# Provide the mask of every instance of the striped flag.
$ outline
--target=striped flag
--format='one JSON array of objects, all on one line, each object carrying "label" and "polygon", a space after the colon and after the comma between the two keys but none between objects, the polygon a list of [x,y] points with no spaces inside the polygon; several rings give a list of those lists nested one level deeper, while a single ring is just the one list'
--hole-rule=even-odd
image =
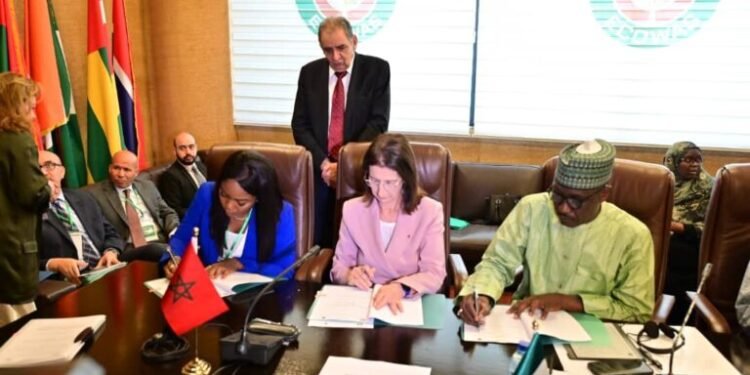
[{"label": "striped flag", "polygon": [[13,0],[0,0],[0,72],[11,71],[26,76],[26,66],[24,62],[20,44],[16,21],[15,9]]},{"label": "striped flag", "polygon": [[57,63],[53,41],[53,36],[48,8],[46,1],[34,0],[25,0],[25,27],[26,59],[29,68],[30,78],[38,83],[41,90],[42,99],[37,102],[36,111],[40,135],[45,136],[54,129],[62,125],[67,121],[62,96]]},{"label": "striped flag", "polygon": [[61,93],[65,111],[66,123],[53,131],[53,151],[61,157],[66,169],[65,180],[67,188],[77,188],[87,184],[87,173],[79,125],[73,98],[72,86],[59,30],[57,24],[53,5],[51,0],[47,0],[54,46],[55,57],[57,64]]},{"label": "striped flag", "polygon": [[123,137],[120,116],[115,87],[110,61],[111,57],[109,53],[109,39],[105,21],[106,17],[102,0],[88,0],[88,55],[87,60],[88,104],[87,108],[88,130],[88,161],[92,179],[97,182],[107,178],[107,173],[112,154],[124,149]]},{"label": "striped flag", "polygon": [[[20,44],[14,4],[14,0],[0,0],[0,72],[4,72],[9,71],[28,77],[28,70]],[[38,123],[35,123],[31,129],[32,136],[38,147],[41,148],[41,138],[39,130]]]},{"label": "striped flag", "polygon": [[149,167],[145,148],[146,141],[144,135],[143,124],[132,65],[131,54],[125,10],[124,0],[113,0],[113,65],[118,99],[121,117],[124,140],[126,148],[138,156],[140,170]]}]

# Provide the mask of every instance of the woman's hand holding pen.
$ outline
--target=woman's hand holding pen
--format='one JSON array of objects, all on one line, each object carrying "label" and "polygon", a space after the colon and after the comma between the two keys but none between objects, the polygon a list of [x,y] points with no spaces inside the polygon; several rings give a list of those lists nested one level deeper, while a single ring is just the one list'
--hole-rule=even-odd
[{"label": "woman's hand holding pen", "polygon": [[373,281],[375,273],[375,268],[367,265],[363,265],[361,266],[356,266],[351,268],[347,276],[347,284],[356,287],[360,289],[370,289],[373,285]]},{"label": "woman's hand holding pen", "polygon": [[463,296],[459,309],[457,313],[458,317],[468,324],[476,326],[484,324],[484,317],[490,313],[491,307],[491,303],[489,297],[479,294],[476,300],[473,294]]},{"label": "woman's hand holding pen", "polygon": [[164,267],[165,277],[170,280],[175,271],[180,261],[180,257],[179,256],[175,256],[167,262],[167,263]]}]

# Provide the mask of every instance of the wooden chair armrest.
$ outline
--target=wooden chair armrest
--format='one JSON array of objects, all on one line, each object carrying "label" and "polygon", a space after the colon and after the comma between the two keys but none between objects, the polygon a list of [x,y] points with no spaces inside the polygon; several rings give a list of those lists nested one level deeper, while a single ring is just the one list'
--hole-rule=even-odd
[{"label": "wooden chair armrest", "polygon": [[329,248],[324,248],[316,255],[304,262],[298,269],[295,274],[295,280],[299,281],[303,281],[321,283],[327,279],[326,274],[327,270],[329,270],[332,264],[333,250]]},{"label": "wooden chair armrest", "polygon": [[468,277],[468,271],[463,259],[460,254],[450,254],[448,261],[450,262],[451,269],[453,273],[453,285],[449,286],[448,296],[452,297],[458,294],[463,286],[464,282]]},{"label": "wooden chair armrest", "polygon": [[718,310],[711,301],[707,299],[704,295],[693,292],[686,292],[689,298],[696,301],[696,306],[701,315],[707,320],[710,328],[714,333],[731,335],[731,331],[730,327],[726,319]]},{"label": "wooden chair armrest", "polygon": [[675,297],[671,295],[667,294],[663,294],[657,299],[651,319],[657,323],[666,322],[675,302]]}]

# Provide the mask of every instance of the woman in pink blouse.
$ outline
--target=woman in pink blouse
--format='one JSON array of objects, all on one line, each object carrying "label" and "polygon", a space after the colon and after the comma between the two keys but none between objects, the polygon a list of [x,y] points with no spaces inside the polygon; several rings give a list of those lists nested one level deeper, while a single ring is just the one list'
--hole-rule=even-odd
[{"label": "woman in pink blouse", "polygon": [[443,209],[441,203],[423,195],[419,188],[414,153],[404,135],[385,133],[375,139],[364,156],[363,167],[365,182],[368,188],[363,196],[354,198],[344,203],[339,238],[336,248],[331,275],[334,283],[351,285],[365,290],[377,284],[382,285],[373,301],[376,309],[386,305],[395,313],[401,312],[401,298],[412,298],[424,293],[434,293],[439,290],[446,275]]}]

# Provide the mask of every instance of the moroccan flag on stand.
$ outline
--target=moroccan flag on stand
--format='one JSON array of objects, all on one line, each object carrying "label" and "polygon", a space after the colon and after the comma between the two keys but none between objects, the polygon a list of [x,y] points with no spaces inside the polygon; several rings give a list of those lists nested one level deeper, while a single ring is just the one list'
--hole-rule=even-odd
[{"label": "moroccan flag on stand", "polygon": [[88,131],[88,160],[91,177],[97,182],[106,179],[108,175],[108,168],[113,154],[124,149],[121,121],[111,64],[111,58],[109,46],[110,38],[108,34],[105,19],[103,0],[88,0],[88,55],[87,60],[88,104],[87,109]]},{"label": "moroccan flag on stand", "polygon": [[145,149],[146,141],[136,86],[134,71],[132,65],[131,54],[125,10],[124,0],[113,0],[113,52],[114,70],[118,102],[120,110],[125,147],[138,156],[139,169],[142,170],[148,167],[148,161]]},{"label": "moroccan flag on stand", "polygon": [[54,10],[51,0],[47,0],[55,53],[63,103],[67,122],[53,131],[53,151],[60,156],[66,169],[65,180],[67,188],[77,188],[87,184],[87,172],[78,120],[73,98],[72,85]]},{"label": "moroccan flag on stand", "polygon": [[169,286],[161,301],[162,312],[169,325],[177,335],[183,335],[198,326],[228,310],[227,306],[216,290],[196,252],[191,244],[185,249],[183,257],[171,279]]}]

